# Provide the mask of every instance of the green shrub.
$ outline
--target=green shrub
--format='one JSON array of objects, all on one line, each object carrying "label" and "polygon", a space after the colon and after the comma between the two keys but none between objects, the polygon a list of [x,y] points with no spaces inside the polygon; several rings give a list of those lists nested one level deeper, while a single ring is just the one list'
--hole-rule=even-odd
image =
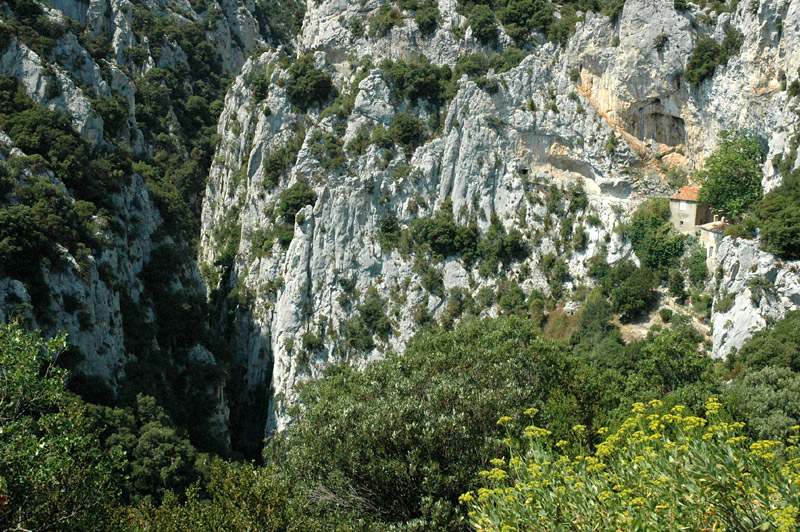
[{"label": "green shrub", "polygon": [[699,35],[686,67],[685,78],[690,85],[696,86],[706,79],[712,76],[719,63],[719,59],[723,52],[723,48],[711,37]]},{"label": "green shrub", "polygon": [[[308,479],[308,493],[340,493],[362,520],[376,520],[381,530],[414,526],[421,530],[461,530],[464,516],[457,503],[459,492],[476,486],[474,479],[486,456],[500,452],[499,431],[495,421],[500,412],[516,412],[523,405],[553,402],[544,415],[574,422],[574,410],[559,402],[555,392],[569,376],[561,345],[541,337],[537,328],[517,317],[457,325],[454,331],[433,331],[416,336],[402,356],[390,355],[387,359],[370,364],[363,373],[344,365],[328,370],[326,379],[311,381],[301,389],[304,412],[290,430],[273,440],[267,452],[270,462],[283,465],[293,478]],[[330,511],[342,512],[345,506],[329,504]]]},{"label": "green shrub", "polygon": [[271,190],[278,185],[282,177],[296,162],[297,156],[304,140],[305,134],[305,130],[300,130],[282,146],[266,154],[263,159],[264,179],[263,184],[267,190]]},{"label": "green shrub", "polygon": [[704,282],[708,275],[706,256],[706,251],[703,245],[697,244],[692,247],[692,248],[685,260],[685,267],[688,272],[688,277],[691,284],[696,287],[701,285]]},{"label": "green shrub", "polygon": [[625,0],[603,0],[602,5],[602,13],[607,16],[611,23],[616,23],[619,17],[623,10],[625,4]]},{"label": "green shrub", "polygon": [[623,320],[631,321],[646,311],[657,298],[655,290],[657,282],[656,277],[648,268],[641,268],[633,271],[618,284],[610,290],[610,298],[613,311],[620,314]]},{"label": "green shrub", "polygon": [[331,171],[340,168],[345,164],[345,160],[343,150],[343,143],[339,134],[335,131],[328,131],[324,133],[320,130],[317,130],[311,135],[309,144],[313,157],[319,161],[322,167],[326,170]]},{"label": "green shrub", "polygon": [[715,311],[721,313],[725,313],[732,309],[735,302],[735,293],[729,293],[719,300],[715,309]]},{"label": "green shrub", "polygon": [[687,0],[674,0],[673,4],[676,11],[686,11],[689,9],[689,5]]},{"label": "green shrub", "polygon": [[308,54],[298,58],[289,68],[287,81],[285,85],[287,96],[293,105],[304,112],[314,105],[321,104],[330,98],[335,90],[330,75],[315,67],[314,55]]},{"label": "green shrub", "polygon": [[284,218],[285,222],[293,224],[295,217],[299,210],[308,205],[313,205],[316,200],[317,196],[311,187],[303,181],[299,181],[283,191],[280,196],[275,213]]},{"label": "green shrub", "polygon": [[712,76],[717,67],[727,64],[728,59],[739,52],[743,39],[742,33],[728,25],[725,29],[725,37],[721,46],[713,38],[701,35],[699,36],[686,67],[685,77],[689,85],[696,86],[700,84],[706,79]]},{"label": "green shrub", "polygon": [[666,323],[670,322],[671,318],[672,318],[673,312],[671,309],[667,308],[663,308],[659,310],[659,315],[662,321],[662,322]]},{"label": "green shrub", "polygon": [[387,250],[395,247],[399,244],[402,233],[402,229],[397,218],[393,214],[389,214],[381,219],[379,227],[379,234],[378,239],[382,247]]},{"label": "green shrub", "polygon": [[425,127],[421,120],[412,114],[408,113],[397,113],[394,118],[388,132],[394,142],[402,147],[407,157],[411,157],[415,149],[423,143],[425,134]]},{"label": "green shrub", "polygon": [[400,60],[396,61],[384,60],[381,64],[381,69],[384,79],[403,97],[408,99],[412,104],[416,104],[417,100],[426,100],[436,106],[440,106],[449,99],[452,92],[451,79],[452,74],[449,66],[436,67],[422,54],[411,55],[408,60]]},{"label": "green shrub", "polygon": [[478,41],[485,45],[490,43],[496,40],[498,35],[498,30],[493,10],[488,5],[478,4],[471,8],[468,18],[468,23],[472,30],[473,34]]},{"label": "green shrub", "polygon": [[[517,431],[510,431],[507,449],[484,474],[487,486],[476,493],[468,492],[460,498],[473,512],[471,520],[478,530],[559,530],[565,521],[576,532],[604,529],[631,529],[666,532],[681,528],[698,529],[754,530],[759,529],[787,531],[796,529],[799,511],[793,502],[798,499],[797,434],[793,435],[789,446],[777,441],[754,442],[741,434],[742,424],[732,422],[718,414],[721,404],[713,398],[707,401],[705,418],[696,417],[682,404],[668,411],[660,401],[651,402],[651,410],[636,402],[631,416],[591,453],[568,451],[569,441],[555,443],[549,430],[530,424],[518,439]],[[580,444],[585,440],[585,426],[576,426],[571,441]],[[536,409],[530,411],[535,419]]]},{"label": "green shrub", "polygon": [[737,217],[744,213],[750,205],[761,198],[763,193],[761,182],[762,178],[761,165],[764,159],[764,152],[757,139],[740,134],[725,131],[720,134],[720,144],[716,151],[707,158],[701,171],[696,174],[702,185],[699,195],[699,201],[707,202],[711,207],[723,211],[732,217]]},{"label": "green shrub", "polygon": [[427,6],[415,11],[414,18],[415,22],[416,22],[421,33],[426,36],[431,34],[435,31],[441,17],[437,6]]},{"label": "green shrub", "polygon": [[547,35],[551,26],[555,21],[553,5],[545,0],[511,0],[498,12],[498,17],[503,24],[506,32],[519,46],[529,42],[531,32],[536,31]]},{"label": "green shrub", "polygon": [[604,147],[607,153],[613,153],[618,145],[619,140],[613,131],[605,143]]},{"label": "green shrub", "polygon": [[667,34],[663,33],[658,35],[657,35],[653,42],[653,46],[655,50],[659,51],[663,50],[664,47],[668,41],[669,38]]},{"label": "green shrub", "polygon": [[562,47],[566,45],[569,38],[574,32],[577,22],[581,20],[573,6],[569,5],[564,5],[561,9],[561,17],[556,20],[551,26],[548,35],[548,39],[553,42],[560,44]]},{"label": "green shrub", "polygon": [[800,172],[796,172],[784,180],[783,184],[769,193],[760,201],[755,204],[753,209],[760,231],[760,243],[764,250],[777,255],[783,259],[792,260],[800,260]]},{"label": "green shrub", "polygon": [[627,230],[633,248],[642,265],[665,275],[668,269],[677,265],[678,260],[683,253],[684,237],[676,232],[670,220],[669,200],[665,198],[651,198],[639,205],[633,215]]},{"label": "green shrub", "polygon": [[739,350],[735,358],[744,368],[759,369],[769,366],[775,366],[786,367],[797,373],[800,373],[800,338],[797,333],[800,329],[800,311],[789,311],[784,318],[776,323],[774,327],[755,332]]},{"label": "green shrub", "polygon": [[[117,495],[117,474],[126,457],[117,446],[104,450],[98,442],[98,435],[80,402],[65,389],[66,371],[55,366],[55,358],[66,349],[65,333],[49,341],[27,333],[17,324],[0,324],[0,387],[3,399],[0,403],[0,449],[3,459],[0,464],[0,527],[10,530],[15,528],[50,530],[108,530],[106,507],[115,503]],[[97,504],[97,496],[104,502]]]},{"label": "green shrub", "polygon": [[377,13],[369,19],[370,36],[377,37],[385,37],[394,26],[402,24],[403,17],[399,10],[388,2],[381,5]]}]

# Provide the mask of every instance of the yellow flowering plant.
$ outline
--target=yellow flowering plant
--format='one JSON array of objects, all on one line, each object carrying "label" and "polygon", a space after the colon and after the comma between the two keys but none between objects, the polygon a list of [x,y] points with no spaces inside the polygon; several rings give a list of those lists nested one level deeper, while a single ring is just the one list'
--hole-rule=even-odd
[{"label": "yellow flowering plant", "polygon": [[[592,455],[570,455],[564,441],[551,442],[548,431],[531,424],[524,432],[525,450],[510,444],[508,462],[495,462],[493,471],[483,473],[485,487],[462,495],[461,502],[469,507],[471,523],[478,532],[534,531],[539,532],[712,530],[716,532],[754,530],[788,532],[800,529],[800,454],[797,447],[799,426],[787,441],[752,441],[741,433],[745,424],[726,421],[720,415],[721,403],[715,397],[706,401],[704,417],[695,416],[682,405],[667,410],[660,401],[635,404],[628,419],[596,447]],[[584,428],[576,426],[575,437],[581,438]],[[607,428],[596,431],[603,436]]]}]

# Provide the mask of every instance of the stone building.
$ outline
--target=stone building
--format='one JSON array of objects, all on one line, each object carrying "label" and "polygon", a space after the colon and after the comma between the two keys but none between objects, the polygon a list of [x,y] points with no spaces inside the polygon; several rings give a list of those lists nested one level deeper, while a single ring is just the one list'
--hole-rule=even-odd
[{"label": "stone building", "polygon": [[699,185],[688,185],[680,188],[678,192],[670,197],[670,208],[671,220],[676,230],[685,234],[698,234],[698,226],[702,226],[708,222],[709,212],[709,206],[705,203],[698,202]]},{"label": "stone building", "polygon": [[720,220],[717,215],[714,215],[714,220],[698,227],[700,234],[700,241],[706,249],[707,255],[706,259],[709,270],[713,270],[716,266],[719,245],[723,238],[725,229],[730,225],[723,216]]}]

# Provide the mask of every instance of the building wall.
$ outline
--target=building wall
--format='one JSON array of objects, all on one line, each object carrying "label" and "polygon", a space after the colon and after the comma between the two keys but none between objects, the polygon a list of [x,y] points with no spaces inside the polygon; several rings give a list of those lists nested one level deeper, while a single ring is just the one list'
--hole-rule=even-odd
[{"label": "building wall", "polygon": [[723,233],[712,231],[705,229],[700,229],[700,241],[703,245],[705,247],[707,256],[706,261],[708,269],[712,271],[716,268],[718,251],[719,245],[723,237]]},{"label": "building wall", "polygon": [[692,201],[683,201],[670,199],[670,206],[671,220],[676,230],[682,233],[689,234],[694,234],[696,230],[695,227],[697,219],[697,203]]}]

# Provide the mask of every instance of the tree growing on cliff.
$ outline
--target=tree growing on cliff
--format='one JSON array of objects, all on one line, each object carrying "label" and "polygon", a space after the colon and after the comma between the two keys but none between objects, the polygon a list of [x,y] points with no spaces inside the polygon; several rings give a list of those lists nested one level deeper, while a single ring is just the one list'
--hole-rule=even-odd
[{"label": "tree growing on cliff", "polygon": [[308,54],[299,58],[289,69],[289,77],[286,83],[286,93],[291,103],[302,111],[306,111],[314,105],[325,101],[332,95],[334,88],[330,75],[315,67],[314,55]]},{"label": "tree growing on cliff", "polygon": [[717,150],[706,159],[703,170],[696,174],[702,185],[699,196],[700,202],[707,202],[712,208],[721,210],[733,217],[740,216],[756,201],[762,197],[763,189],[761,184],[762,174],[760,167],[763,163],[765,154],[757,139],[738,132],[723,131],[720,136],[720,144]]}]

